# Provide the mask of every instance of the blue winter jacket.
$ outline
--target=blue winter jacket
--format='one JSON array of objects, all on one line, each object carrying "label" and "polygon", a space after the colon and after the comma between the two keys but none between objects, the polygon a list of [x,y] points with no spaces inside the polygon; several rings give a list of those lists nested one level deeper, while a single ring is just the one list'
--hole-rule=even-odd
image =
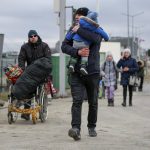
[{"label": "blue winter jacket", "polygon": [[128,69],[130,70],[126,72],[122,72],[121,75],[121,85],[125,86],[123,85],[129,85],[129,80],[130,76],[136,74],[138,70],[138,66],[136,60],[133,58],[129,57],[127,58],[120,59],[118,63],[117,64],[117,68],[121,68],[124,69],[126,67],[130,68]]},{"label": "blue winter jacket", "polygon": [[[86,29],[84,29],[80,27],[77,31],[77,35],[78,34],[84,38],[85,39],[92,42],[90,46],[89,45],[90,52],[88,58],[88,63],[87,67],[88,75],[94,74],[97,73],[99,74],[100,72],[100,55],[99,51],[101,43],[102,37],[100,35],[90,31]],[[62,52],[67,54],[75,58],[77,58],[78,61],[77,62],[75,66],[75,70],[76,72],[80,72],[81,62],[81,56],[78,55],[78,49],[77,49],[73,47],[73,39],[69,40],[66,37],[62,43],[62,47],[61,45],[62,51]]]},{"label": "blue winter jacket", "polygon": [[[108,41],[109,39],[109,37],[107,33],[100,27],[98,27],[98,28],[91,23],[86,20],[83,18],[81,18],[79,22],[81,28],[83,28],[98,34],[103,38],[104,38],[105,41]],[[79,34],[74,33],[71,31],[66,34],[66,39],[70,40],[72,39],[76,41],[80,42],[84,41],[87,45],[90,45],[91,43],[91,41],[86,40],[79,35]]]}]

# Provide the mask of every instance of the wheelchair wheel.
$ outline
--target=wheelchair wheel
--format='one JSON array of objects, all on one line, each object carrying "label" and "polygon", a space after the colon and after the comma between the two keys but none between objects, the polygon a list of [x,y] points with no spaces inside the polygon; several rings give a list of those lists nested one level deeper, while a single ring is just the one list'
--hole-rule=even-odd
[{"label": "wheelchair wheel", "polygon": [[18,117],[18,113],[16,112],[8,112],[8,123],[10,124],[15,123]]},{"label": "wheelchair wheel", "polygon": [[18,113],[16,112],[12,112],[13,118],[13,123],[15,123],[18,117]]},{"label": "wheelchair wheel", "polygon": [[45,88],[43,88],[40,94],[39,104],[41,107],[39,114],[39,119],[40,117],[41,122],[45,122],[47,120],[48,114],[48,102],[46,93],[44,89]]},{"label": "wheelchair wheel", "polygon": [[10,111],[8,114],[8,123],[11,124],[13,123],[13,115]]}]

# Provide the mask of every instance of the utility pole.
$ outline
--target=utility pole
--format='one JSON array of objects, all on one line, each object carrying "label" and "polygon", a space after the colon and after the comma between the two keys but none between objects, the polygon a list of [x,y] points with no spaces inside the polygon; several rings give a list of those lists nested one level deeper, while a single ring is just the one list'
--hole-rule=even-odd
[{"label": "utility pole", "polygon": [[139,47],[140,43],[141,42],[139,42],[141,38],[140,35],[141,37],[142,32],[139,32],[142,30],[139,30],[145,26],[134,26],[135,30],[134,37],[137,37],[137,56],[140,60],[140,45]]},{"label": "utility pole", "polygon": [[[128,17],[129,19],[131,16],[132,22],[132,44],[131,48],[133,57],[136,57],[136,53],[134,47],[134,17],[138,16],[144,13],[145,12],[139,12],[141,13],[137,13],[133,15],[122,13],[122,15],[124,15]],[[128,43],[129,45],[129,36],[128,38]],[[128,47],[129,47],[130,46],[128,46]]]},{"label": "utility pole", "polygon": [[66,22],[66,10],[65,8],[66,4],[66,0],[61,0],[59,1],[60,3],[60,8],[59,17],[60,29],[59,33],[60,37],[60,53],[59,68],[59,95],[62,97],[66,96],[65,85],[65,66],[66,68],[65,63],[65,55],[62,53],[61,48],[61,44],[64,39],[65,34]]},{"label": "utility pole", "polygon": [[73,25],[74,21],[74,17],[76,10],[73,6],[67,6],[64,8],[71,8],[72,12],[72,19],[71,23],[73,23],[70,25]]},{"label": "utility pole", "polygon": [[144,13],[145,12],[141,12],[133,15],[130,15],[128,16],[132,18],[132,45],[133,54],[134,58],[136,54],[134,47],[134,17],[138,16]]},{"label": "utility pole", "polygon": [[59,21],[58,26],[59,24],[59,43],[60,41],[59,48],[60,55],[59,60],[59,96],[62,97],[66,96],[65,85],[65,66],[66,68],[65,63],[65,54],[62,53],[61,48],[62,41],[64,40],[66,28],[66,0],[55,0],[53,1],[54,5],[54,11],[57,15],[58,14]]},{"label": "utility pole", "polygon": [[128,39],[127,43],[128,49],[130,46],[130,44],[129,41],[130,43],[129,38],[130,34],[129,25],[129,0],[127,0],[127,31]]}]

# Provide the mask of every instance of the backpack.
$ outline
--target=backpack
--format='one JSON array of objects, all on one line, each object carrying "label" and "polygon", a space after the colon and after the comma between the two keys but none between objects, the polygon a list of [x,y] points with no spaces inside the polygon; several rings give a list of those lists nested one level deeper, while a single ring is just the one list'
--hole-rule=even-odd
[{"label": "backpack", "polygon": [[[119,74],[116,68],[115,63],[113,60],[113,66],[115,70],[116,74],[116,80],[115,89],[116,91],[118,87],[117,84],[117,80],[119,76]],[[103,71],[105,71],[106,64],[106,60],[104,63],[104,67]]]},{"label": "backpack", "polygon": [[[118,79],[119,75],[118,71],[116,69],[115,62],[113,60],[113,66],[116,72],[116,79]],[[106,60],[104,63],[104,67],[103,71],[105,71],[106,64]]]}]

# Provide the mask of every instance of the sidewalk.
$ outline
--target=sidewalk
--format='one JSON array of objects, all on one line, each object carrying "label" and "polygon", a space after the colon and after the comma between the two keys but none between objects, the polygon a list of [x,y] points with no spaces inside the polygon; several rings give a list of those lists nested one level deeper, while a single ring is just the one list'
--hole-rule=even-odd
[{"label": "sidewalk", "polygon": [[88,111],[87,106],[87,102],[84,102],[82,112],[82,122],[81,141],[76,142],[69,137],[68,136],[68,129],[70,129],[71,112],[71,98],[53,100],[51,105],[49,105],[49,115],[48,119],[45,124],[38,121],[36,125],[32,125],[32,121],[25,121],[20,119],[20,116],[16,123],[11,125],[7,124],[7,109],[0,109],[0,150],[150,150],[150,85],[145,83],[143,92],[135,92],[133,98],[133,107],[128,107],[124,108],[121,106],[122,100],[122,87],[120,87],[116,93],[115,102],[115,107],[107,107],[107,103],[106,99],[99,99],[99,106],[97,127],[98,137],[94,138],[88,136],[87,125],[87,117]]}]

